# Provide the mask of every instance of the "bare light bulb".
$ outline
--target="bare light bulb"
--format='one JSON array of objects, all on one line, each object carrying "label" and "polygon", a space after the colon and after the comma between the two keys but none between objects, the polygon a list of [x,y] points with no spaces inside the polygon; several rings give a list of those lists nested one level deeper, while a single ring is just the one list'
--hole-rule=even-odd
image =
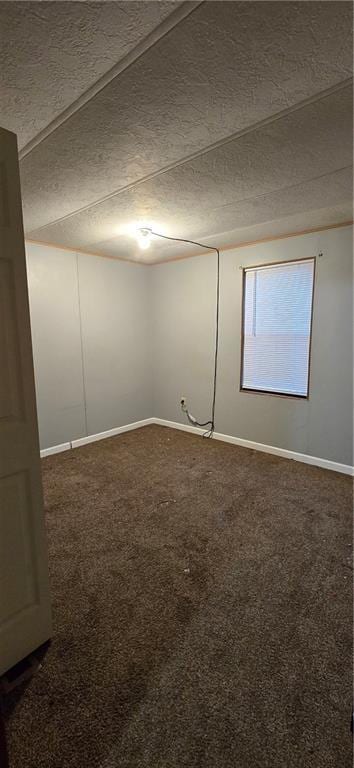
[{"label": "bare light bulb", "polygon": [[139,247],[143,250],[145,250],[150,247],[151,241],[151,229],[147,227],[142,227],[138,229],[137,236]]}]

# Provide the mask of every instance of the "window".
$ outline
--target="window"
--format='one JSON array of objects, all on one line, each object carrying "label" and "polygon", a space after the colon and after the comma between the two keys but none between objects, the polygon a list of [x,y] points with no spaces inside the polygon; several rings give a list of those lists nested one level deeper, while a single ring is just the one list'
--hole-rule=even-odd
[{"label": "window", "polygon": [[241,379],[241,390],[272,393],[308,398],[311,332],[315,258],[243,269],[243,301]]}]

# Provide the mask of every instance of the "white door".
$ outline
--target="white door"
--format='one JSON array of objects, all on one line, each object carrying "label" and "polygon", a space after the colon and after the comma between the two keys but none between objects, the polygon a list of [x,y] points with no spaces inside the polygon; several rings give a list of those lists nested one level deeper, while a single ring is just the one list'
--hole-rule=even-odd
[{"label": "white door", "polygon": [[16,135],[0,128],[0,675],[48,639],[51,634],[51,619],[40,463],[29,312]]}]

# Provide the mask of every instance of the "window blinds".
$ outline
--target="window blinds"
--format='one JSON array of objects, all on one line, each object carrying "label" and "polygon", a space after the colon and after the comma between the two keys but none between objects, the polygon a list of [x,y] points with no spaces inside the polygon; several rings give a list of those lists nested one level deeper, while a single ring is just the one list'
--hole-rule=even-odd
[{"label": "window blinds", "polygon": [[241,388],[243,389],[307,397],[308,393],[310,343],[315,259],[308,259],[303,261],[283,262],[278,264],[245,269],[244,274],[242,359]]}]

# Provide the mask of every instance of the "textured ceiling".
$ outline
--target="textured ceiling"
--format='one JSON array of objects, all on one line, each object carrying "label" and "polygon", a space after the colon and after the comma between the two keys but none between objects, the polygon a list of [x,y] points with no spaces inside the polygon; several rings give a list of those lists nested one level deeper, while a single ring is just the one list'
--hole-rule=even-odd
[{"label": "textured ceiling", "polygon": [[[129,233],[133,222],[152,222],[164,233],[223,245],[348,221],[351,217],[352,159],[352,4],[347,2],[220,2],[185,3],[151,2],[83,3],[70,2],[38,3],[0,2],[0,22],[6,32],[0,57],[2,83],[0,124],[18,132],[25,147],[21,167],[25,230],[29,238],[118,257],[154,261],[196,251],[157,240],[148,251],[141,252]],[[116,72],[115,64],[128,56],[127,65]],[[110,69],[105,87],[94,87]]]},{"label": "textured ceiling", "polygon": [[19,148],[23,147],[75,100],[124,57],[180,4],[167,2],[33,2],[25,0],[24,2],[0,2],[0,56],[1,126],[18,134]]}]

